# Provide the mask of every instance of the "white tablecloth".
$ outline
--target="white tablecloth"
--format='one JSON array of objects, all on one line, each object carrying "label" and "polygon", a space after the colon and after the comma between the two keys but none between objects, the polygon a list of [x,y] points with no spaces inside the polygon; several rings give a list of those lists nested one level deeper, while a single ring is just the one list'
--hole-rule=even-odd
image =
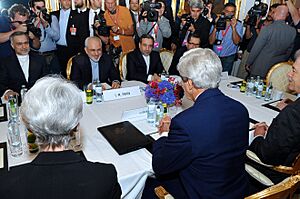
[{"label": "white tablecloth", "polygon": [[[83,151],[86,157],[89,161],[96,162],[111,163],[115,165],[118,173],[118,180],[121,186],[122,192],[122,198],[134,199],[135,198],[140,198],[146,180],[148,176],[153,174],[151,163],[152,155],[145,149],[141,149],[121,156],[115,151],[101,134],[97,131],[97,127],[114,123],[121,121],[123,111],[143,107],[147,105],[143,95],[142,96],[107,102],[100,104],[84,105],[84,115],[80,123],[80,128],[82,137]],[[273,110],[260,106],[266,102],[261,99],[257,99],[251,96],[247,96],[239,91],[238,89],[232,89],[227,86],[229,82],[238,81],[238,78],[231,77],[227,80],[222,80],[220,84],[220,89],[227,95],[243,103],[249,112],[250,118],[259,121],[264,121],[268,124],[270,124],[272,120],[279,113]],[[29,162],[36,156],[26,152],[21,157],[15,158],[11,157],[9,153],[8,155],[9,166],[13,166]],[[6,135],[7,131],[7,122],[2,122],[0,125],[0,142],[4,142],[7,141]],[[132,81],[122,83],[123,86],[139,85],[144,86],[144,84],[139,82]],[[191,106],[192,102],[185,99],[183,101],[183,110]],[[25,133],[22,134],[23,143],[25,143]],[[27,150],[26,146],[23,148]]]}]

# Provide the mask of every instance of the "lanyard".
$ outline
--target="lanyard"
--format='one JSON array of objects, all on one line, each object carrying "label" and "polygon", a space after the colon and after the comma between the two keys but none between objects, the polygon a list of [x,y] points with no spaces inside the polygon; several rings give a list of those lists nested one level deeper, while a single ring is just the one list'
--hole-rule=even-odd
[{"label": "lanyard", "polygon": [[118,8],[115,9],[117,9],[116,12],[116,17],[115,18],[116,20],[113,19],[110,13],[109,11],[109,15],[111,19],[116,26],[118,26],[117,21],[118,23],[118,14],[119,16]]},{"label": "lanyard", "polygon": [[230,24],[229,27],[228,25],[224,33],[223,29],[222,31],[222,37],[224,38],[228,32],[230,27]]}]

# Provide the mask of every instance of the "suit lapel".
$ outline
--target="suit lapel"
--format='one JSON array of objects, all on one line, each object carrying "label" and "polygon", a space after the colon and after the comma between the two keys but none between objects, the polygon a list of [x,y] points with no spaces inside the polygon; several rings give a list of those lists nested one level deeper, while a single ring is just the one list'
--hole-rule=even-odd
[{"label": "suit lapel", "polygon": [[82,67],[85,67],[87,72],[87,79],[88,77],[87,82],[92,82],[92,67],[91,62],[87,54],[85,54],[85,61],[86,65]]},{"label": "suit lapel", "polygon": [[[139,61],[139,63],[142,63],[142,66],[144,70],[147,75],[150,73],[150,67],[149,65],[149,70],[147,74],[147,66],[143,56],[141,52],[139,51],[141,50],[137,50],[137,54],[138,56],[137,57]],[[150,62],[151,64],[151,59]]]}]

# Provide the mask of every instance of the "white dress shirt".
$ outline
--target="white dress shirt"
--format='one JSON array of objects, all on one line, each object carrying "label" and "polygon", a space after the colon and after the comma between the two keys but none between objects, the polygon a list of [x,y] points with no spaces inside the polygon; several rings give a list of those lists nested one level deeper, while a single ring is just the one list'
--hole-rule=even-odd
[{"label": "white dress shirt", "polygon": [[90,36],[94,36],[94,31],[93,27],[95,15],[95,13],[99,14],[100,10],[100,8],[96,10],[90,9],[89,12],[89,26]]},{"label": "white dress shirt", "polygon": [[56,43],[59,45],[63,46],[67,46],[66,36],[68,23],[69,17],[71,10],[72,9],[65,10],[61,9],[60,11],[59,22],[60,38]]},{"label": "white dress shirt", "polygon": [[17,55],[17,57],[22,69],[25,76],[26,81],[28,81],[29,75],[29,55]]}]

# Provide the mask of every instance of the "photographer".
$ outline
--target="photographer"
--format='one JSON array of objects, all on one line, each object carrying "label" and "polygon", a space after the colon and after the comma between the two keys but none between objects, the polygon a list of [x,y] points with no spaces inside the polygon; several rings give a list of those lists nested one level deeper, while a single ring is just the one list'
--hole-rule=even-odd
[{"label": "photographer", "polygon": [[283,62],[288,60],[292,51],[296,34],[296,30],[285,23],[285,21],[288,15],[288,10],[287,6],[283,5],[279,5],[274,12],[273,19],[274,19],[273,23],[262,29],[256,40],[247,60],[246,65],[246,69],[250,72],[250,76],[255,76],[259,75],[263,78],[265,78],[270,68],[276,63]]},{"label": "photographer", "polygon": [[45,7],[45,0],[30,0],[29,3],[30,8],[33,14],[32,13],[33,20],[32,20],[35,26],[41,30],[41,35],[40,39],[41,45],[40,49],[37,51],[35,51],[36,53],[42,55],[46,60],[50,73],[54,73],[56,74],[60,73],[60,68],[58,59],[56,53],[56,41],[58,41],[60,37],[59,30],[59,25],[58,20],[55,15],[50,16],[47,12],[46,8]]},{"label": "photographer", "polygon": [[[165,5],[164,1],[160,0],[156,2],[158,3],[149,3],[148,1],[144,2],[143,6],[145,11],[142,14],[143,19],[140,21],[140,25],[138,29],[137,30],[139,37],[143,35],[143,34],[147,34],[151,35],[154,39],[154,45],[153,49],[154,51],[158,51],[162,48],[163,38],[168,38],[171,36],[172,30],[171,32],[171,27],[168,19],[165,17],[163,15],[165,11]],[[145,6],[145,3],[147,4],[150,6]],[[149,9],[146,7],[148,7],[152,8],[153,9]],[[160,6],[156,5],[160,3]],[[154,10],[152,7],[156,8]]]},{"label": "photographer", "polygon": [[117,0],[105,0],[105,5],[107,9],[106,10],[104,14],[104,17],[106,21],[106,25],[110,27],[109,44],[110,44],[109,49],[109,53],[112,57],[114,61],[115,66],[117,66],[119,62],[120,53],[122,52],[126,53],[134,49],[135,47],[134,41],[133,39],[134,29],[132,20],[129,9],[123,6],[117,6],[116,1]]},{"label": "photographer", "polygon": [[209,37],[209,41],[212,46],[213,44],[213,49],[217,54],[220,58],[222,63],[223,71],[228,71],[228,74],[231,74],[232,69],[235,58],[237,51],[239,42],[240,42],[243,35],[243,30],[242,23],[237,20],[234,15],[236,11],[236,5],[232,3],[226,3],[223,12],[224,14],[217,18],[216,23],[211,29],[211,33]]},{"label": "photographer", "polygon": [[270,9],[265,20],[263,20],[264,14],[261,14],[258,16],[255,24],[249,23],[249,15],[247,15],[244,21],[246,28],[244,36],[243,41],[244,46],[240,45],[240,50],[244,50],[239,67],[238,71],[237,76],[244,79],[248,76],[248,73],[245,68],[246,62],[253,46],[261,30],[269,25],[273,22],[273,14],[275,9],[279,4],[273,4],[270,8]]},{"label": "photographer", "polygon": [[13,50],[11,46],[9,41],[9,37],[15,32],[28,32],[30,40],[30,44],[31,48],[35,49],[39,49],[41,44],[40,43],[39,37],[35,36],[28,28],[29,12],[24,5],[20,4],[13,4],[8,11],[9,13],[9,18],[2,16],[0,18],[0,59],[8,56],[13,54]]}]

